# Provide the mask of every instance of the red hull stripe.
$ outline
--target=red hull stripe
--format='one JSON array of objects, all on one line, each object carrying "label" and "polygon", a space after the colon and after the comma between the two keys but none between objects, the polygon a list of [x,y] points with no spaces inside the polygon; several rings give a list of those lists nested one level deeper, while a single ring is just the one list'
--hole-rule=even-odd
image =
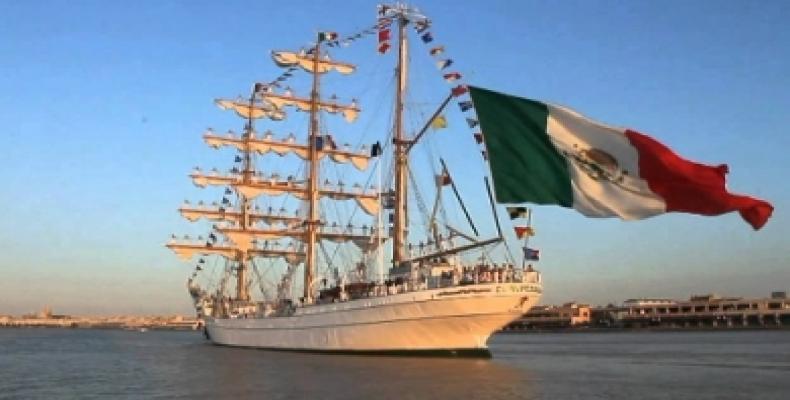
[{"label": "red hull stripe", "polygon": [[725,179],[728,169],[727,165],[709,166],[683,159],[667,147],[646,135],[630,130],[625,131],[626,136],[639,153],[639,162],[640,176],[646,180],[650,189],[665,200],[667,211],[684,212],[705,215],[717,215],[738,210],[740,214],[754,229],[761,229],[773,212],[773,206],[765,201],[745,196],[729,193],[726,188]]}]

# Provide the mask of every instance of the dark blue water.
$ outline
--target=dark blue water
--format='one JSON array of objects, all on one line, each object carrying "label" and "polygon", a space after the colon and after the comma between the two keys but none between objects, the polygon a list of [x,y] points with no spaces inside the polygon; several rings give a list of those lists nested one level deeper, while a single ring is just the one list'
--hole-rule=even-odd
[{"label": "dark blue water", "polygon": [[0,329],[0,398],[16,399],[163,398],[264,399],[687,399],[790,399],[790,331],[684,332],[649,332],[498,335],[491,342],[494,359],[486,360],[340,356],[299,354],[217,347],[207,344],[197,332],[30,329]]}]

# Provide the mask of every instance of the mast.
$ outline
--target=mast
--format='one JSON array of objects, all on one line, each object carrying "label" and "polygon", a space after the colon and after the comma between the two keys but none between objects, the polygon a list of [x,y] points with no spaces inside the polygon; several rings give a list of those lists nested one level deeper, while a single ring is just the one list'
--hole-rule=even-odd
[{"label": "mast", "polygon": [[[522,270],[526,270],[527,260],[527,255],[529,240],[530,235],[526,234],[528,235],[525,235],[523,247],[522,252]],[[527,226],[531,228],[532,215],[532,211],[531,209],[527,209],[528,211]]]},{"label": "mast", "polygon": [[319,34],[313,52],[313,78],[311,94],[310,115],[310,124],[308,144],[309,165],[308,186],[308,214],[306,222],[306,254],[304,276],[304,304],[312,304],[312,292],[311,288],[315,273],[316,265],[316,258],[317,228],[320,222],[318,211],[319,204],[318,175],[319,160],[318,147],[319,125],[318,117],[319,107],[319,72],[318,67],[320,52],[321,35]]},{"label": "mast", "polygon": [[[237,276],[236,299],[239,301],[249,301],[250,297],[248,287],[246,283],[248,267],[246,258],[244,252],[237,252]],[[244,155],[243,162],[242,178],[244,183],[249,183],[252,173],[252,160],[249,143],[253,135],[253,119],[251,113],[247,120],[244,133],[244,144],[243,151]],[[237,192],[239,200],[240,214],[239,222],[241,225],[241,231],[247,231],[250,225],[249,210],[249,200],[243,193]],[[254,89],[250,96],[249,103],[250,108],[254,107],[255,91]]]},{"label": "mast", "polygon": [[403,129],[403,120],[404,100],[407,78],[407,40],[406,27],[408,20],[402,10],[398,15],[399,44],[397,74],[397,83],[394,137],[394,148],[395,170],[394,176],[395,182],[394,196],[393,245],[393,266],[398,267],[405,259],[405,247],[407,239],[407,226],[408,222],[407,205],[407,186],[408,160],[406,150],[408,143],[404,136]]}]

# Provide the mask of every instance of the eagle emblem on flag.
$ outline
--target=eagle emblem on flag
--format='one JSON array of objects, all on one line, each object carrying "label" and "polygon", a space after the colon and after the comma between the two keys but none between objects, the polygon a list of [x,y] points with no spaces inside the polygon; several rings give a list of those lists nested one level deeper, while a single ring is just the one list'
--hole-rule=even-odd
[{"label": "eagle emblem on flag", "polygon": [[[621,169],[617,160],[613,155],[601,149],[595,148],[589,148],[572,152],[564,151],[563,155],[572,160],[591,178],[597,181],[605,180],[617,184],[623,183],[624,179],[628,175],[628,171]],[[578,145],[574,145],[574,149],[578,149]]]}]

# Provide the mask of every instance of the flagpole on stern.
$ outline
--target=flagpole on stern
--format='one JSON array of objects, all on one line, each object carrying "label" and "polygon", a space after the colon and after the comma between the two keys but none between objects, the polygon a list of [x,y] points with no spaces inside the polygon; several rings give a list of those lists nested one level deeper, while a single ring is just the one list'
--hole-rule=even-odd
[{"label": "flagpole on stern", "polygon": [[[528,231],[524,236],[524,243],[522,251],[522,271],[526,268],[527,257],[529,237],[531,236]],[[527,226],[528,230],[531,229],[532,214],[532,210],[528,208],[527,211]]]}]

